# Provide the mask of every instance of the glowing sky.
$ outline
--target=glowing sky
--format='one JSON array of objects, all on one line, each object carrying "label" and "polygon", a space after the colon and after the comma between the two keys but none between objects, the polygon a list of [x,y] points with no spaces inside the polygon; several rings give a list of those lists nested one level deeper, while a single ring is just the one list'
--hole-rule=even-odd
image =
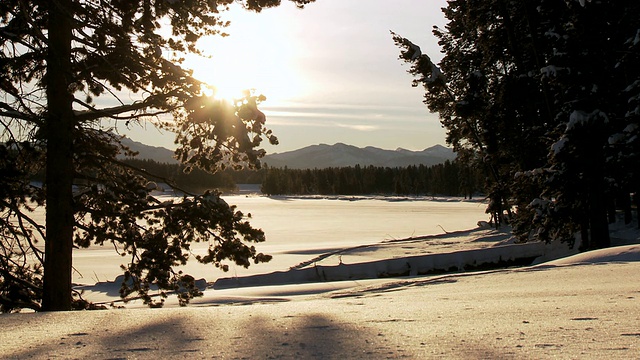
[{"label": "glowing sky", "polygon": [[[341,142],[362,147],[373,146],[388,149],[402,148],[420,150],[436,144],[445,144],[444,135],[436,114],[430,114],[422,101],[423,89],[411,87],[411,76],[405,72],[409,67],[398,60],[399,50],[392,41],[390,30],[412,40],[437,62],[441,57],[437,42],[431,31],[433,25],[444,25],[444,19],[440,9],[447,4],[444,0],[318,0],[301,11],[285,0],[280,7],[255,14],[236,9],[222,16],[232,22],[227,31],[231,36],[203,39],[199,44],[212,58],[190,58],[186,66],[194,68],[196,77],[219,87],[224,94],[250,87],[267,97],[261,108],[267,116],[267,124],[279,138],[281,145],[265,147],[269,153],[289,151],[313,144]],[[157,146],[172,147],[173,137],[148,128],[128,133],[135,140]]]}]

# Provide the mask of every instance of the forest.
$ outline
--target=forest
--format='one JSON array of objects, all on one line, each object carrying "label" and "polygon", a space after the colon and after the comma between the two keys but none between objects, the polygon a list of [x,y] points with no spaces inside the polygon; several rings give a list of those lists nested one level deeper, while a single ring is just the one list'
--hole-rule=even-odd
[{"label": "forest", "polygon": [[190,171],[185,171],[185,166],[180,164],[174,164],[162,163],[147,159],[128,158],[121,161],[134,168],[139,169],[140,173],[147,179],[151,181],[172,185],[177,191],[202,194],[207,190],[218,189],[221,191],[232,191],[238,183],[260,183],[260,174],[258,170],[252,171],[244,171],[228,169],[214,173],[207,172],[197,168]]},{"label": "forest", "polygon": [[423,196],[462,196],[469,198],[483,194],[485,180],[484,175],[479,169],[469,167],[457,161],[451,161],[431,166],[386,167],[364,166],[342,167],[315,169],[295,169],[270,167],[266,165],[260,169],[235,170],[230,168],[213,174],[197,169],[186,173],[183,165],[162,163],[147,159],[128,158],[122,161],[140,170],[147,180],[171,184],[177,189],[194,193],[202,193],[208,190],[218,189],[224,192],[233,192],[239,184],[261,184],[262,193],[268,195],[369,195],[373,194]]},{"label": "forest", "polygon": [[273,195],[310,195],[314,194],[327,195],[368,195],[373,194],[422,196],[427,195],[460,196],[471,198],[482,193],[484,180],[482,172],[455,161],[446,161],[445,163],[431,166],[418,165],[401,168],[362,166],[318,169],[308,169],[266,168],[261,189],[264,194]]}]

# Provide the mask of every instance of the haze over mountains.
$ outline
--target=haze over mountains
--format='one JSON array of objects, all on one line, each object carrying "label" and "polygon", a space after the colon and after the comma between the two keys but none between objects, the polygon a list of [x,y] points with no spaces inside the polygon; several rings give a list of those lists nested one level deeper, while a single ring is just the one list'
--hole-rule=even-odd
[{"label": "haze over mountains", "polygon": [[424,165],[429,166],[455,159],[456,155],[452,150],[440,145],[436,145],[421,151],[412,151],[400,148],[393,150],[386,150],[370,146],[361,148],[341,143],[331,145],[323,144],[309,146],[298,150],[267,155],[261,161],[271,167],[285,167],[296,169],[321,168],[354,166],[358,164],[362,166],[395,167],[405,167],[411,165]]},{"label": "haze over mountains", "polygon": [[[309,146],[301,149],[280,153],[269,154],[262,159],[262,163],[272,167],[299,169],[305,169],[354,166],[358,164],[362,166],[395,167],[404,167],[412,165],[420,165],[431,166],[455,159],[456,155],[452,150],[441,145],[436,145],[421,151],[413,151],[400,148],[393,150],[387,150],[369,146],[362,148],[341,143],[331,145],[323,144]],[[122,143],[135,151],[139,152],[138,159],[149,159],[163,163],[176,164],[177,160],[172,157],[174,151],[161,147],[153,147],[125,138]]]},{"label": "haze over mountains", "polygon": [[122,139],[122,144],[130,149],[139,153],[137,157],[139,159],[146,159],[155,161],[161,163],[176,164],[179,162],[173,157],[174,153],[173,151],[163,147],[157,147],[144,144],[130,139],[126,137]]}]

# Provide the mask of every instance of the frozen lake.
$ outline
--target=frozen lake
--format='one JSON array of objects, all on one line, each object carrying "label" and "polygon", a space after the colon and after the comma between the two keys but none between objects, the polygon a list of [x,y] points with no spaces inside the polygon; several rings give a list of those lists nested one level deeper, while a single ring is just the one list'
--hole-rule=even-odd
[{"label": "frozen lake", "polygon": [[[348,197],[334,198],[312,198],[274,197],[235,195],[223,197],[228,203],[237,205],[239,210],[252,215],[251,224],[265,231],[267,242],[255,245],[259,252],[273,255],[273,260],[266,264],[252,265],[248,270],[230,263],[230,270],[227,274],[213,267],[194,263],[187,265],[186,270],[197,278],[204,278],[208,281],[214,281],[219,277],[239,276],[283,270],[323,253],[354,246],[377,243],[386,240],[433,234],[474,228],[479,220],[487,220],[484,204],[479,202],[449,201],[427,198]],[[118,265],[127,260],[116,255],[113,248],[107,246],[76,250],[74,257],[74,282],[86,284],[112,280],[121,273]]]}]

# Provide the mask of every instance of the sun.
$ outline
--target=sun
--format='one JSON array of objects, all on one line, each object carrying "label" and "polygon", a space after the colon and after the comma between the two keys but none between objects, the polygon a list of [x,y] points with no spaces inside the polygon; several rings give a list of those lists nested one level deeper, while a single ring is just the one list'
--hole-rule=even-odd
[{"label": "sun", "polygon": [[253,90],[255,94],[263,94],[271,106],[303,97],[305,93],[304,79],[295,61],[301,57],[293,47],[289,33],[284,26],[276,26],[262,16],[244,12],[236,15],[228,29],[230,35],[226,37],[214,36],[201,39],[198,43],[199,48],[204,50],[207,57],[193,55],[188,57],[184,65],[194,71],[194,77],[208,84],[209,92],[217,98],[230,100],[241,96],[245,90]]}]

